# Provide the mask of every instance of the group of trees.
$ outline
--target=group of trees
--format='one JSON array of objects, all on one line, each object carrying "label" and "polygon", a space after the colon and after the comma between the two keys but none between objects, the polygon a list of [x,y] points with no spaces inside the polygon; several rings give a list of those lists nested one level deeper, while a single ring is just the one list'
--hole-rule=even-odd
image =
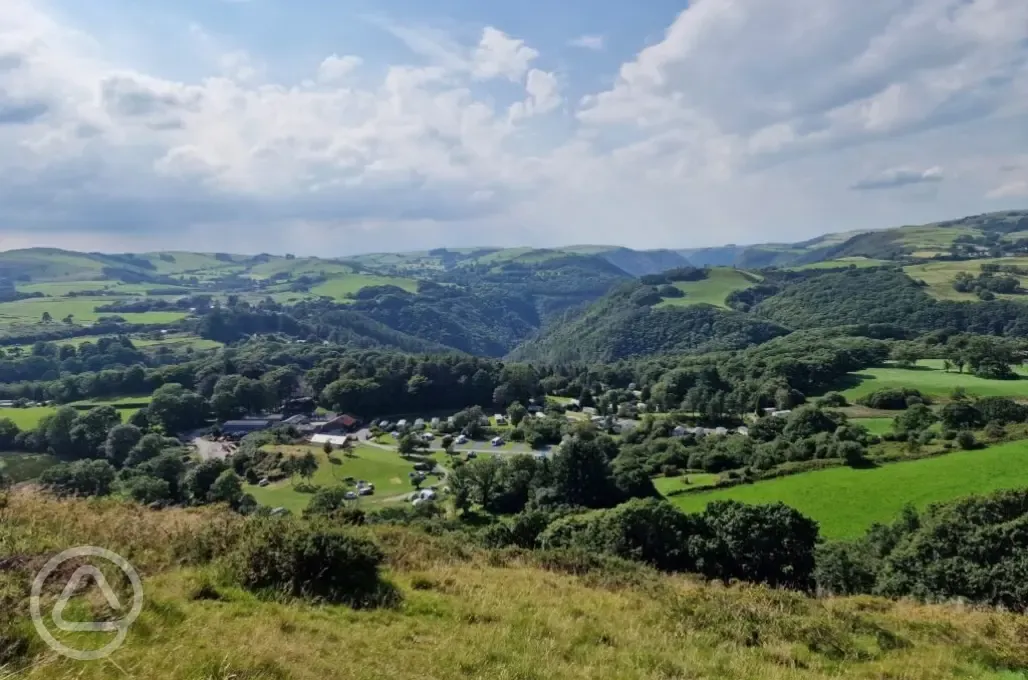
[{"label": "group of trees", "polygon": [[1028,610],[1028,587],[1024,579],[1024,555],[1028,547],[1028,490],[1002,491],[989,496],[976,496],[930,507],[921,513],[909,507],[892,524],[872,526],[864,537],[854,542],[826,544],[817,554],[817,582],[822,591],[837,594],[870,593],[896,597],[907,596],[933,601],[961,598],[973,603],[1004,607],[1016,611]]},{"label": "group of trees", "polygon": [[995,300],[995,294],[1016,294],[1023,293],[1019,279],[1013,276],[1005,275],[997,275],[988,271],[983,271],[976,277],[968,272],[958,272],[953,281],[952,286],[957,292],[975,293],[979,299],[986,301]]}]

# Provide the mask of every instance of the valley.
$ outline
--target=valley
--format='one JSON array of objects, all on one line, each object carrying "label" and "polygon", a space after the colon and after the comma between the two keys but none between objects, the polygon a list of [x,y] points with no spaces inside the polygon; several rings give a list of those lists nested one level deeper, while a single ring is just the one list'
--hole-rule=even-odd
[{"label": "valley", "polygon": [[[1028,604],[1018,580],[1022,527],[1028,519],[1028,308],[1020,298],[1026,212],[1007,212],[933,224],[826,236],[803,243],[653,251],[592,245],[557,248],[452,248],[331,258],[176,252],[109,254],[34,249],[0,252],[0,539],[3,583],[21,620],[0,620],[0,639],[16,642],[0,665],[29,677],[103,677],[104,671],[49,657],[20,623],[27,606],[26,576],[41,556],[88,539],[126,551],[144,564],[151,599],[116,660],[126,671],[161,677],[313,678],[343,667],[355,678],[391,672],[417,657],[430,677],[532,677],[541,653],[557,678],[617,667],[621,677],[678,677],[685,669],[713,676],[826,677],[840,672],[927,679],[952,674],[995,679],[1028,659],[1005,642]],[[645,635],[610,628],[610,611],[646,612]],[[196,646],[184,668],[166,660],[183,639]],[[211,635],[249,640],[260,652],[210,644]],[[832,633],[831,651],[809,642],[811,626]],[[926,618],[948,621],[945,636],[924,628]],[[936,603],[960,598],[979,608],[963,610]],[[323,655],[312,665],[297,662],[315,645]],[[983,616],[991,620],[988,641],[976,636]],[[449,650],[425,658],[423,643]],[[1003,660],[982,663],[971,648]],[[364,652],[337,651],[343,640]]]}]

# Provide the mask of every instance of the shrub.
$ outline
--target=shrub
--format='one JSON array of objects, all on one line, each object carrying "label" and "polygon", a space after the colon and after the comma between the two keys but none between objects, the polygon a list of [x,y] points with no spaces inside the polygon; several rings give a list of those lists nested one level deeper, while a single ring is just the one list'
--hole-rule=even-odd
[{"label": "shrub", "polygon": [[964,450],[971,450],[977,447],[977,441],[973,432],[966,430],[962,430],[956,437],[957,444]]},{"label": "shrub", "polygon": [[924,405],[930,403],[928,399],[917,390],[908,388],[884,388],[872,392],[858,399],[858,403],[872,408],[890,410],[902,410],[908,406],[908,397],[918,397]]},{"label": "shrub", "polygon": [[819,400],[819,405],[827,407],[844,407],[848,405],[848,402],[844,396],[837,392],[830,392],[826,394]]},{"label": "shrub", "polygon": [[331,603],[345,603],[354,606],[374,606],[389,603],[393,596],[379,578],[379,566],[383,559],[383,553],[373,541],[353,529],[334,526],[318,521],[306,521],[293,518],[254,518],[244,532],[241,543],[232,556],[232,569],[242,586],[250,590]]},{"label": "shrub", "polygon": [[1006,432],[1003,426],[1000,422],[993,420],[987,424],[984,430],[986,436],[990,439],[995,440],[1003,438],[1006,434]]}]

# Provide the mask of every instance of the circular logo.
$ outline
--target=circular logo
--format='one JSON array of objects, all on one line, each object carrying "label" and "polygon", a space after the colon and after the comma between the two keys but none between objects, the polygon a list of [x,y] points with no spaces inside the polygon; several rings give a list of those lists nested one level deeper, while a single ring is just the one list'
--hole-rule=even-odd
[{"label": "circular logo", "polygon": [[[143,589],[138,573],[126,559],[114,552],[96,546],[82,546],[66,550],[50,559],[37,574],[32,583],[30,606],[33,623],[40,637],[55,651],[70,658],[83,661],[104,659],[119,648],[126,638],[128,629],[140,614],[143,606]],[[133,600],[127,614],[119,620],[92,622],[79,621],[69,622],[64,619],[65,607],[87,578],[91,578],[100,589],[112,610],[124,611],[120,601],[101,571],[94,566],[87,564],[79,567],[72,575],[54,605],[50,618],[58,629],[67,632],[115,632],[115,638],[100,649],[83,651],[71,648],[57,640],[44,623],[41,604],[42,589],[48,577],[64,563],[70,560],[85,557],[93,557],[103,559],[117,566],[129,578],[133,591]]]}]

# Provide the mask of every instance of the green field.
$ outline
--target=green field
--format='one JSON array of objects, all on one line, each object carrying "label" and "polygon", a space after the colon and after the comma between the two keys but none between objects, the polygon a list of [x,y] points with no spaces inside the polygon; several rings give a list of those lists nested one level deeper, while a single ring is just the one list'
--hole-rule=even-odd
[{"label": "green field", "polygon": [[759,281],[759,277],[753,274],[736,269],[724,267],[710,268],[708,278],[699,281],[689,282],[677,282],[672,285],[684,292],[685,296],[681,298],[666,298],[656,306],[689,306],[699,304],[708,304],[723,308],[728,308],[724,301],[730,293],[748,288],[754,285]]},{"label": "green field", "polygon": [[797,271],[823,269],[829,269],[853,266],[859,268],[864,268],[878,266],[889,263],[885,260],[862,257],[846,257],[837,259],[819,262],[788,268],[788,269]]},{"label": "green field", "polygon": [[111,312],[99,313],[94,311],[95,307],[112,303],[111,298],[36,298],[0,303],[0,325],[24,325],[39,324],[43,313],[48,311],[55,323],[59,324],[68,314],[72,315],[74,323],[92,322],[101,316],[121,316],[129,323],[152,324],[169,324],[184,318],[186,314],[178,312],[112,313]]},{"label": "green field", "polygon": [[[408,492],[414,492],[407,474],[413,470],[413,463],[404,459],[397,453],[368,446],[356,446],[349,456],[339,450],[331,455],[339,463],[332,463],[320,446],[282,446],[275,448],[296,455],[302,455],[310,449],[318,459],[319,469],[312,479],[313,484],[326,487],[340,485],[347,476],[375,484],[375,495],[361,498],[361,503],[373,503]],[[291,480],[284,480],[262,488],[256,485],[245,485],[245,490],[253,495],[260,504],[272,507],[283,507],[294,512],[301,512],[309,502],[311,494],[297,492]]]},{"label": "green field", "polygon": [[653,483],[658,492],[662,494],[667,494],[674,491],[693,488],[700,488],[715,485],[721,476],[714,474],[699,473],[701,474],[684,474],[678,477],[658,477],[653,479]]},{"label": "green field", "polygon": [[951,246],[955,238],[966,235],[979,236],[981,232],[970,227],[956,226],[940,226],[936,224],[928,224],[902,227],[895,230],[899,235],[899,242],[915,249],[932,249],[936,248],[947,249]]},{"label": "green field", "polygon": [[893,418],[889,417],[871,417],[867,418],[856,418],[850,419],[851,423],[865,427],[871,434],[881,435],[892,430]]},{"label": "green field", "polygon": [[[55,413],[58,406],[40,406],[25,408],[0,408],[0,418],[6,418],[12,420],[21,431],[34,429],[45,416]],[[91,405],[98,406],[122,402],[142,402],[149,401],[150,397],[121,397],[107,402],[99,401],[92,401],[76,402],[80,405]],[[127,421],[140,408],[117,408],[123,423]]]},{"label": "green field", "polygon": [[908,502],[920,508],[933,503],[975,494],[984,494],[999,490],[1028,486],[1028,441],[1016,441],[977,451],[959,452],[916,461],[895,463],[871,469],[834,468],[707,492],[675,496],[670,499],[678,507],[689,512],[698,512],[714,500],[734,500],[754,504],[784,502],[820,523],[822,535],[831,538],[852,538],[860,536],[874,522],[890,522]]},{"label": "green field", "polygon": [[394,285],[410,292],[417,292],[417,282],[411,279],[362,274],[350,274],[328,280],[316,286],[312,287],[310,292],[315,295],[331,297],[340,301],[345,300],[348,294],[355,294],[364,287]]},{"label": "green field", "polygon": [[[923,280],[927,285],[926,292],[937,299],[957,301],[978,301],[977,295],[971,293],[962,293],[953,289],[952,283],[958,272],[966,272],[976,277],[980,273],[982,264],[995,264],[1028,267],[1028,258],[1010,258],[986,259],[962,261],[936,261],[904,267],[903,271],[914,280]],[[1008,299],[1028,302],[1028,296],[999,294],[997,299]],[[1022,286],[1028,286],[1028,277],[1010,275],[1020,279]]]},{"label": "green field", "polygon": [[1014,398],[1028,398],[1028,369],[1018,366],[1013,368],[1022,378],[1018,380],[989,380],[965,373],[961,375],[954,370],[943,372],[941,360],[920,360],[916,369],[907,369],[895,367],[878,367],[851,374],[847,380],[851,385],[840,392],[851,402],[878,389],[889,388],[913,388],[935,398],[945,398],[957,387],[963,387],[969,395],[985,396],[1004,396]]}]

